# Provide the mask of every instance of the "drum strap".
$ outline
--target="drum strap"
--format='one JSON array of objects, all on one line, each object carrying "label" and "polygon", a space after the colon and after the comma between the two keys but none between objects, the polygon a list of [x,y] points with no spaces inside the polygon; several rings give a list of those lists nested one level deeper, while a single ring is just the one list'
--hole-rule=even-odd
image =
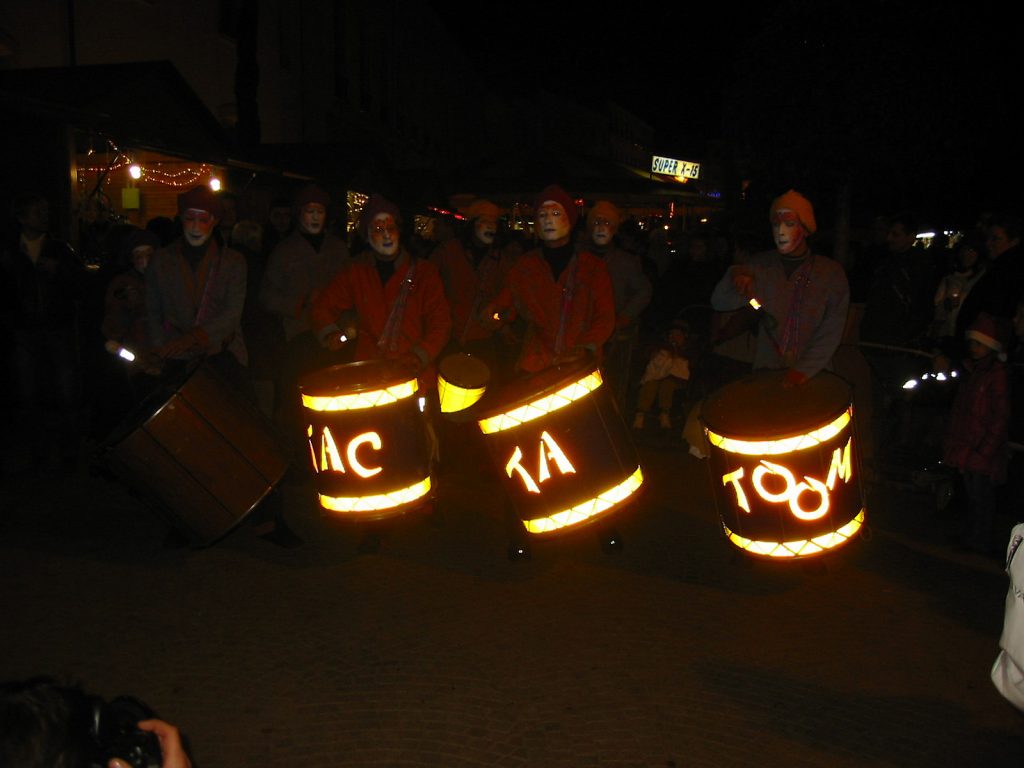
[{"label": "drum strap", "polygon": [[554,353],[559,356],[564,350],[566,329],[576,288],[577,280],[578,254],[574,254],[567,268],[567,275],[565,283],[562,289],[561,308],[558,331],[556,336]]},{"label": "drum strap", "polygon": [[459,339],[459,344],[464,344],[471,326],[477,319],[477,314],[481,309],[485,298],[489,292],[489,286],[498,261],[498,256],[495,250],[491,249],[483,259],[480,268],[474,300]]},{"label": "drum strap", "polygon": [[799,343],[799,335],[801,315],[805,289],[810,280],[814,257],[813,253],[807,256],[806,260],[794,273],[795,286],[791,299],[790,305],[783,328],[780,340],[771,339],[777,353],[786,365],[793,365],[796,361],[797,347]]},{"label": "drum strap", "polygon": [[417,260],[410,256],[410,265],[406,274],[377,344],[378,348],[384,352],[393,353],[397,351],[398,338],[409,295],[412,289],[417,264]]}]

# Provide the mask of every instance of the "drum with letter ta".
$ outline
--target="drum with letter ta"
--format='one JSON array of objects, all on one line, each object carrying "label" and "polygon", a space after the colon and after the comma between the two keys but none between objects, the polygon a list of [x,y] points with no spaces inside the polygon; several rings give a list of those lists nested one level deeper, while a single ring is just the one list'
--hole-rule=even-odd
[{"label": "drum with letter ta", "polygon": [[477,422],[527,533],[544,537],[573,530],[609,516],[632,500],[644,481],[639,459],[630,434],[597,367],[589,359],[554,367],[509,383],[492,398],[485,398],[476,414]]}]

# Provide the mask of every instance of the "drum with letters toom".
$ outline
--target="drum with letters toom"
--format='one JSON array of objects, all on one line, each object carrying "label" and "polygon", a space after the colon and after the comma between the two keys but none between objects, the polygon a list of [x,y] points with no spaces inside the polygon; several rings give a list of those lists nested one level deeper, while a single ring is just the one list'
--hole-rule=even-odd
[{"label": "drum with letters toom", "polygon": [[713,492],[727,539],[748,554],[773,558],[802,558],[823,554],[848,542],[862,527],[865,520],[853,426],[852,390],[845,379],[824,370],[799,386],[783,387],[784,371],[758,371],[719,389],[704,401],[701,416],[710,446],[710,463]]},{"label": "drum with letters toom", "polygon": [[476,414],[477,422],[525,529],[531,535],[548,536],[574,530],[611,515],[635,499],[644,479],[633,440],[596,365],[589,358],[549,369],[511,382],[492,398],[489,392]]},{"label": "drum with letters toom", "polygon": [[329,367],[305,376],[299,383],[319,501],[325,511],[337,517],[349,520],[379,520],[407,513],[425,505],[432,497],[431,472],[434,448],[424,411],[425,402],[416,376],[386,360],[370,360]]},{"label": "drum with letters toom", "polygon": [[223,536],[249,514],[283,477],[289,462],[273,428],[260,411],[207,360],[184,369],[183,378],[153,393],[106,441],[101,455],[105,464],[168,517],[171,524],[197,545],[209,545]]}]

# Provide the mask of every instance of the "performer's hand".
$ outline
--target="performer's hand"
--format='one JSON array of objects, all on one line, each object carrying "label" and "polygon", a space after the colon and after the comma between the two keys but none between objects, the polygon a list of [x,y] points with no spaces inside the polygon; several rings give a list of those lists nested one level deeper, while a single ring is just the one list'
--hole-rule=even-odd
[{"label": "performer's hand", "polygon": [[753,298],[754,275],[747,267],[741,266],[733,266],[731,274],[731,280],[736,291],[746,299]]},{"label": "performer's hand", "polygon": [[328,349],[332,351],[338,351],[351,341],[355,339],[357,332],[355,328],[347,328],[333,332],[325,337],[322,343]]},{"label": "performer's hand", "polygon": [[783,382],[783,387],[787,388],[791,388],[799,386],[806,382],[808,378],[807,375],[795,369],[790,368],[786,373]]},{"label": "performer's hand", "polygon": [[480,324],[485,330],[492,331],[496,330],[503,325],[503,319],[500,312],[492,306],[487,306],[481,313],[479,320]]},{"label": "performer's hand", "polygon": [[559,355],[555,356],[552,362],[554,366],[572,363],[579,361],[589,354],[589,350],[585,347],[581,346],[576,346],[571,349],[566,351]]},{"label": "performer's hand", "polygon": [[413,375],[418,374],[424,366],[419,356],[411,352],[407,352],[396,359],[396,363],[401,370]]},{"label": "performer's hand", "polygon": [[179,336],[166,343],[157,350],[157,355],[162,359],[181,357],[195,350],[199,345],[196,336],[190,332]]}]

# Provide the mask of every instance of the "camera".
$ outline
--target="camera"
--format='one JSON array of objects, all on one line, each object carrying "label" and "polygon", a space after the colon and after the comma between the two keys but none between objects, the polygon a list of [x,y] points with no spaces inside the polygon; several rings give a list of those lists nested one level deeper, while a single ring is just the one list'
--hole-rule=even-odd
[{"label": "camera", "polygon": [[120,696],[108,702],[98,698],[93,698],[90,727],[93,748],[89,766],[104,768],[111,759],[117,758],[136,768],[162,768],[162,752],[155,734],[141,730],[136,726],[139,721],[153,718],[154,714],[150,708],[134,697]]}]

